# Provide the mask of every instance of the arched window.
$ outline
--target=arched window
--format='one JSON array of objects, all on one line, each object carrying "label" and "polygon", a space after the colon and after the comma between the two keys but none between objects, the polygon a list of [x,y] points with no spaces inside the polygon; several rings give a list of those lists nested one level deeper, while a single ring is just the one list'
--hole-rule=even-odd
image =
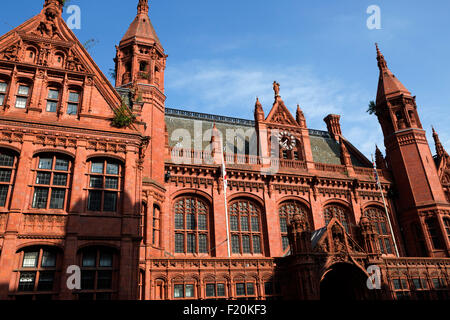
[{"label": "arched window", "polygon": [[393,241],[390,230],[388,221],[387,220],[385,212],[377,208],[369,208],[365,210],[364,214],[370,221],[379,235],[379,242],[380,248],[382,253],[389,254],[393,254]]},{"label": "arched window", "polygon": [[427,227],[430,238],[434,248],[438,250],[443,249],[438,222],[436,217],[431,217],[433,218],[427,218],[425,222]]},{"label": "arched window", "polygon": [[18,158],[15,153],[9,150],[5,149],[0,149],[0,207],[5,207],[9,201],[10,196],[15,176],[15,172],[17,165]]},{"label": "arched window", "polygon": [[235,254],[262,254],[263,252],[262,246],[263,242],[262,235],[262,223],[261,210],[258,205],[257,205],[251,201],[245,200],[238,200],[232,202],[229,207],[231,241],[232,253]]},{"label": "arched window", "polygon": [[288,225],[295,213],[296,214],[300,214],[307,221],[310,228],[311,228],[310,224],[310,220],[308,215],[305,206],[298,201],[286,201],[288,202],[283,202],[279,208],[280,225],[283,249],[283,251],[287,250],[289,246],[288,231]]},{"label": "arched window", "polygon": [[90,168],[89,172],[88,199],[88,211],[105,212],[117,212],[119,195],[122,187],[122,176],[123,166],[116,160],[99,158],[101,159],[92,159],[89,163]]},{"label": "arched window", "polygon": [[81,290],[79,294],[79,300],[111,300],[115,288],[116,274],[119,263],[115,250],[105,247],[90,247],[83,249],[80,253],[81,265]]},{"label": "arched window", "polygon": [[17,294],[16,299],[20,300],[24,299],[31,300],[51,300],[57,289],[55,283],[59,274],[61,266],[60,256],[55,248],[47,247],[30,247],[18,252],[20,258],[18,271]]},{"label": "arched window", "polygon": [[339,205],[334,204],[325,207],[324,214],[325,224],[328,225],[332,218],[336,218],[341,222],[345,229],[347,233],[350,233],[349,224],[349,210]]},{"label": "arched window", "polygon": [[36,157],[35,166],[35,175],[33,181],[33,193],[32,208],[39,209],[56,209],[63,210],[67,207],[72,166],[72,162],[68,156],[57,154],[40,154]]},{"label": "arched window", "polygon": [[3,106],[5,102],[6,92],[7,94],[8,83],[6,81],[2,80],[0,80],[0,106]]},{"label": "arched window", "polygon": [[79,90],[71,89],[69,92],[67,107],[67,114],[70,115],[76,115],[78,114],[80,101],[81,95]]},{"label": "arched window", "polygon": [[54,87],[50,87],[48,90],[47,103],[46,110],[47,112],[56,113],[58,108],[60,96],[60,92],[58,88]]},{"label": "arched window", "polygon": [[209,253],[208,243],[209,233],[209,209],[207,205],[197,197],[184,197],[176,200],[174,208],[175,216],[175,252],[192,254],[197,253]]},{"label": "arched window", "polygon": [[25,109],[28,103],[29,98],[31,89],[30,85],[25,83],[19,83],[16,96],[16,100],[15,107],[21,109]]}]

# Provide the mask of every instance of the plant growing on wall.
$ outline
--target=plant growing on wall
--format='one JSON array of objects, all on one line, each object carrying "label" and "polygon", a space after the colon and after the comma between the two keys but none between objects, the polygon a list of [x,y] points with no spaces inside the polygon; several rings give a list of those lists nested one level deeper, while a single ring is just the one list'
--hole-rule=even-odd
[{"label": "plant growing on wall", "polygon": [[116,110],[114,111],[115,113],[112,123],[113,126],[119,128],[124,128],[129,126],[136,120],[136,116],[132,113],[126,103],[122,100],[121,106]]},{"label": "plant growing on wall", "polygon": [[376,113],[376,103],[374,101],[370,101],[368,107],[367,112],[371,115]]}]

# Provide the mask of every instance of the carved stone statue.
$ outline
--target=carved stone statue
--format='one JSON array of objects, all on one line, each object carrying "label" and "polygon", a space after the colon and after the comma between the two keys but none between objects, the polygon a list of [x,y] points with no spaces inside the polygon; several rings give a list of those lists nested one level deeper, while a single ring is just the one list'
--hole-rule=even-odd
[{"label": "carved stone statue", "polygon": [[39,27],[38,25],[38,30],[41,34],[42,36],[46,36],[53,39],[54,34],[55,36],[57,30],[56,23],[55,19],[58,14],[58,12],[55,8],[51,7],[48,7],[45,13],[45,17],[44,21],[41,21]]},{"label": "carved stone statue", "polygon": [[71,71],[81,71],[81,72],[85,71],[85,70],[81,62],[74,54],[72,50],[70,50],[69,54],[67,59],[66,68]]},{"label": "carved stone statue", "polygon": [[279,96],[280,88],[280,84],[275,81],[274,81],[273,85],[273,89],[275,93],[275,97],[278,97]]},{"label": "carved stone statue", "polygon": [[21,47],[20,43],[16,43],[8,48],[3,52],[3,57],[5,60],[12,61],[17,61],[19,52],[21,48]]}]

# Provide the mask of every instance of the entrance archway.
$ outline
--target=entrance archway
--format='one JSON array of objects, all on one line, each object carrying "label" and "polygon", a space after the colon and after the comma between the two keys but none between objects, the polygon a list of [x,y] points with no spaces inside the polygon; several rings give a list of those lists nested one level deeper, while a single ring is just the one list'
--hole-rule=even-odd
[{"label": "entrance archway", "polygon": [[320,284],[320,300],[369,300],[372,298],[366,283],[368,278],[366,274],[359,268],[353,264],[343,263],[339,263],[332,266],[324,275]]}]

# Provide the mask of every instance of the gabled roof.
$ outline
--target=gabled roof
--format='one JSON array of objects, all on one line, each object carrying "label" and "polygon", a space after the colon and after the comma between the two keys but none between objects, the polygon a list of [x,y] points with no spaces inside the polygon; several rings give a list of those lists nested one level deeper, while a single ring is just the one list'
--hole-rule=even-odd
[{"label": "gabled roof", "polygon": [[298,126],[297,122],[288,109],[285,105],[284,102],[278,94],[275,99],[273,106],[266,119],[265,122],[280,124],[285,125]]},{"label": "gabled roof", "polygon": [[[90,55],[72,31],[67,25],[61,15],[62,9],[62,1],[56,0],[51,1],[46,1],[43,10],[38,14],[12,30],[0,37],[0,58],[6,52],[13,46],[20,48],[26,45],[35,44],[41,52],[46,50],[46,45],[50,44],[55,48],[61,48],[66,54],[65,61],[66,65],[62,67],[65,71],[67,68],[67,64],[70,63],[70,71],[79,72],[92,79],[92,84],[104,100],[98,108],[104,108],[98,113],[106,114],[111,112],[121,105],[121,98],[119,94],[112,85],[108,79],[102,72]],[[47,62],[36,61],[37,65],[47,66]],[[20,61],[20,57],[16,57],[14,61]],[[40,57],[45,55],[40,52]]]}]

